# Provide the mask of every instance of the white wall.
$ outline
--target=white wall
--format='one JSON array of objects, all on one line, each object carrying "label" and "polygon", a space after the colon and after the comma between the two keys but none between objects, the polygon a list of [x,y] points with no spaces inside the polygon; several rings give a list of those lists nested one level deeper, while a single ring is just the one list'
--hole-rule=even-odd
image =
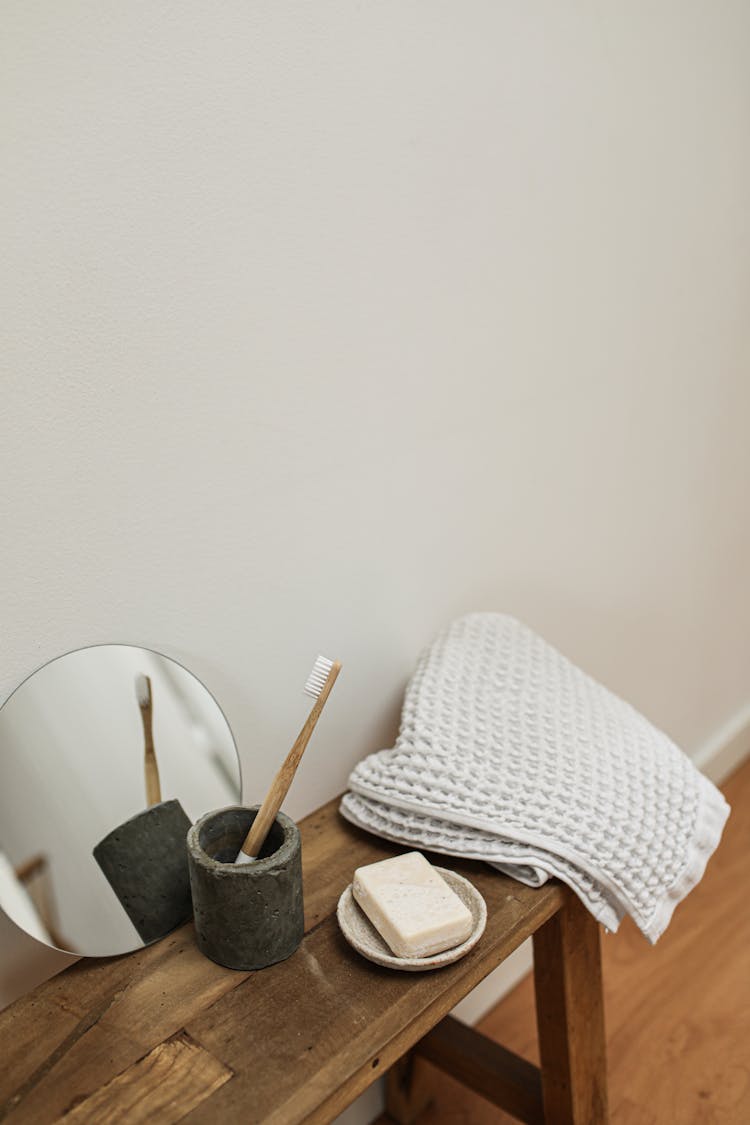
[{"label": "white wall", "polygon": [[449,617],[472,608],[506,609],[520,616],[695,752],[747,702],[750,646],[748,483],[750,164],[750,7],[743,1],[556,5],[414,0],[127,4],[7,0],[1,13],[0,108],[3,143],[2,445],[3,545],[1,690],[6,693],[42,659],[84,643],[127,640],[160,649],[191,667],[219,697],[239,743],[248,801],[262,793],[305,712],[301,687],[317,651],[342,658],[345,669],[288,805],[298,815],[340,790],[354,761],[393,738],[402,687],[418,650]]}]

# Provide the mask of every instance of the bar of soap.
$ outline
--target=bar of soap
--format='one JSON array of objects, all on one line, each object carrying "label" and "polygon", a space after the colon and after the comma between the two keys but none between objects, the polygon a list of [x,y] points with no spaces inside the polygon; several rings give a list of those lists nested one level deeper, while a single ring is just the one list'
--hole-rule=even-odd
[{"label": "bar of soap", "polygon": [[473,919],[470,910],[420,852],[411,852],[358,868],[354,873],[352,892],[355,900],[396,956],[407,958],[427,957],[454,947],[467,939],[473,930]]}]

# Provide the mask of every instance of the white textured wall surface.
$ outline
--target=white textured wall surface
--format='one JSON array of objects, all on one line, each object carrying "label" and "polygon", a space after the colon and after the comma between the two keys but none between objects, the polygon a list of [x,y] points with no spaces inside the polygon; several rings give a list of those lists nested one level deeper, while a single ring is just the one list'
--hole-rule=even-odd
[{"label": "white textured wall surface", "polygon": [[[304,715],[303,681],[318,650],[346,665],[288,804],[297,816],[340,790],[355,759],[393,738],[403,686],[417,651],[450,616],[479,607],[515,612],[694,752],[747,701],[750,652],[748,485],[750,238],[750,7],[744,1],[514,4],[436,0],[128,3],[7,0],[0,14],[2,442],[1,694],[52,655],[89,642],[135,642],[159,649],[188,665],[219,698],[239,743],[248,801],[261,795]],[[34,961],[32,943],[2,938],[5,964]]]}]

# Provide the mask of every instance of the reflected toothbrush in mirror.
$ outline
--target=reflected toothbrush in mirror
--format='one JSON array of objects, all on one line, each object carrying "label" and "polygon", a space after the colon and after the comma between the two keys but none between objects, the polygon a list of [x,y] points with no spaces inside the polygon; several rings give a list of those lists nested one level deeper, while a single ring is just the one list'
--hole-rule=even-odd
[{"label": "reflected toothbrush in mirror", "polygon": [[136,694],[141,716],[144,734],[144,770],[147,806],[152,806],[161,802],[161,790],[159,774],[154,745],[153,734],[153,711],[151,681],[149,676],[141,674],[136,677]]}]

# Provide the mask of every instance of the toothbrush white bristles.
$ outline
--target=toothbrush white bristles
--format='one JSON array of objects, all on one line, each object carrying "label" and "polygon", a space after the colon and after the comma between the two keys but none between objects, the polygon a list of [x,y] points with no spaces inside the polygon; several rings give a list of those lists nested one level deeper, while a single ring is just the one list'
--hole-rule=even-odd
[{"label": "toothbrush white bristles", "polygon": [[149,706],[151,696],[149,683],[147,675],[139,674],[136,678],[135,686],[138,705],[141,707]]},{"label": "toothbrush white bristles", "polygon": [[290,787],[300,760],[341,667],[339,663],[319,655],[305,684],[304,691],[315,699],[312,709],[290,752],[277,774],[235,860],[235,864],[240,865],[255,862]]},{"label": "toothbrush white bristles", "polygon": [[333,666],[334,662],[320,655],[316,659],[312,670],[305,684],[304,689],[305,693],[314,698],[319,696],[327,680]]}]

